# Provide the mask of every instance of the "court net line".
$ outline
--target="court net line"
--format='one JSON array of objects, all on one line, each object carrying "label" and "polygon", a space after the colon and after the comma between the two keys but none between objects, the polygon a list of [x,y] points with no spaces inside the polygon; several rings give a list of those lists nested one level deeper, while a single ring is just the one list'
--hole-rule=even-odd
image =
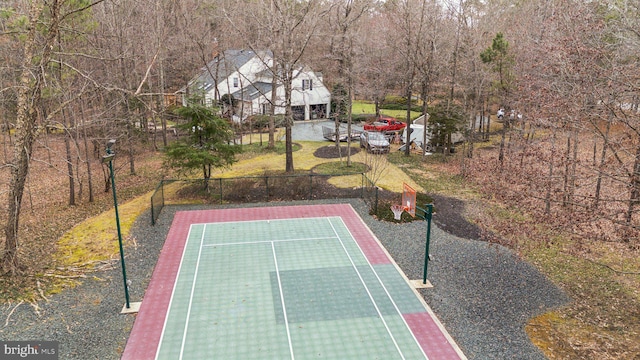
[{"label": "court net line", "polygon": [[266,244],[278,242],[289,242],[304,241],[323,240],[327,240],[336,239],[336,236],[327,236],[325,237],[304,238],[282,239],[270,240],[248,241],[242,242],[224,243],[206,244],[202,246],[205,247],[228,246],[244,245],[261,244]]}]

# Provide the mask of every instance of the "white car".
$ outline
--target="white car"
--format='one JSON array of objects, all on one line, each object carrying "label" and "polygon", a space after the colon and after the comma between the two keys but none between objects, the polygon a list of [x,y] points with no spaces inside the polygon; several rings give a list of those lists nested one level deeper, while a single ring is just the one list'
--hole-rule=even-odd
[{"label": "white car", "polygon": [[388,153],[390,150],[390,144],[388,140],[384,134],[380,132],[370,131],[363,131],[360,136],[360,148],[366,148],[367,151],[371,153]]}]

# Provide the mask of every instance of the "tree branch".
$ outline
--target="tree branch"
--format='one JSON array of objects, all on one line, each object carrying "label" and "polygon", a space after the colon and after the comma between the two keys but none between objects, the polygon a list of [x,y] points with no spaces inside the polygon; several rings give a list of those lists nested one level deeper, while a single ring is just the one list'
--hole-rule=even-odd
[{"label": "tree branch", "polygon": [[601,263],[595,261],[590,259],[585,259],[588,261],[596,265],[607,268],[612,271],[618,274],[627,275],[640,275],[640,272],[629,272],[618,270],[609,265]]},{"label": "tree branch", "polygon": [[149,76],[151,70],[158,56],[160,49],[160,47],[158,47],[154,56],[151,62],[147,68],[146,72],[144,76],[134,94],[135,95],[139,95],[141,91],[144,84],[147,80]]},{"label": "tree branch", "polygon": [[98,0],[94,2],[87,5],[83,7],[72,10],[71,11],[66,13],[60,17],[60,22],[64,21],[65,18],[76,13],[81,12],[90,8],[106,0]]}]

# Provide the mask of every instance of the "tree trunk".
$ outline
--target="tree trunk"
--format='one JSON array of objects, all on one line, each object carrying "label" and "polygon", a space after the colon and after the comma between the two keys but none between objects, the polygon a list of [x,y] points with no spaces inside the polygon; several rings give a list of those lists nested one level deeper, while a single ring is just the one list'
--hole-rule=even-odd
[{"label": "tree trunk", "polygon": [[423,134],[422,139],[423,147],[422,156],[423,160],[426,159],[427,137],[427,132],[429,116],[428,111],[428,99],[429,85],[428,80],[423,80],[422,85],[421,93],[421,97],[423,102],[422,108],[423,122]]},{"label": "tree trunk", "polygon": [[293,173],[294,171],[293,157],[292,142],[292,129],[293,123],[291,103],[292,83],[292,75],[287,68],[287,71],[286,77],[284,82],[285,100],[285,144],[286,162],[285,171],[288,173]]},{"label": "tree trunk", "polygon": [[411,126],[410,128],[411,121],[410,117],[411,109],[411,101],[413,82],[413,63],[410,55],[413,45],[411,37],[412,37],[410,14],[408,2],[405,7],[405,12],[404,16],[406,33],[406,78],[404,79],[406,82],[405,94],[407,103],[406,116],[405,125],[406,123],[406,144],[404,153],[407,157],[410,155],[411,133]]},{"label": "tree trunk", "polygon": [[268,127],[269,129],[268,144],[268,148],[271,149],[275,148],[275,124],[277,93],[277,65],[274,60],[272,67],[272,79],[271,83],[272,87],[270,105],[270,114]]},{"label": "tree trunk", "polygon": [[503,124],[503,128],[501,134],[501,138],[498,158],[500,165],[500,169],[502,170],[504,163],[505,148],[505,144],[506,134],[508,126],[508,120],[505,119]]},{"label": "tree trunk", "polygon": [[[407,139],[405,149],[405,156],[410,156],[410,148],[411,148],[410,144],[411,126],[410,128],[411,122],[411,117],[410,119],[411,112],[411,108],[412,86],[412,78],[411,80],[412,75],[410,75],[410,78],[406,79],[407,83],[406,92],[405,94],[407,98],[406,120],[405,120],[407,135]],[[423,149],[424,151],[425,144],[423,144]],[[407,65],[410,65],[408,60]]]},{"label": "tree trunk", "polygon": [[478,132],[480,135],[480,139],[484,141],[484,136],[485,116],[485,105],[484,98],[481,102],[480,109],[480,122],[478,125]]},{"label": "tree trunk", "polygon": [[574,127],[572,135],[573,135],[573,145],[571,163],[571,168],[569,180],[569,184],[568,201],[572,211],[574,207],[577,171],[578,155],[578,128]]},{"label": "tree trunk", "polygon": [[546,187],[547,189],[545,199],[545,214],[547,215],[550,213],[551,201],[552,186],[554,169],[553,156],[555,152],[556,140],[556,133],[557,129],[554,127],[553,131],[551,151],[552,156],[550,158],[549,162],[548,183]]},{"label": "tree trunk", "polygon": [[349,59],[349,64],[348,89],[347,112],[348,110],[347,125],[347,167],[351,166],[351,142],[352,120],[352,109],[353,89],[354,85],[351,73],[352,75],[351,56]]},{"label": "tree trunk", "polygon": [[91,164],[91,160],[89,148],[88,143],[88,138],[86,130],[87,128],[85,121],[83,105],[81,102],[80,108],[80,112],[82,120],[83,135],[85,156],[85,160],[87,167],[87,172],[88,194],[88,200],[91,204],[94,200],[93,195],[93,190]]},{"label": "tree trunk", "polygon": [[475,110],[471,112],[471,125],[469,130],[468,147],[469,145],[466,155],[466,157],[471,158],[469,159],[473,158],[474,144],[476,137],[476,132],[475,123],[478,116],[479,116],[476,109],[473,109]]},{"label": "tree trunk", "polygon": [[[603,172],[606,159],[606,150],[609,144],[609,135],[611,123],[610,121],[607,121],[604,139],[603,140],[603,146],[601,154],[600,161],[598,168],[598,173],[596,183],[596,187],[594,195],[594,201],[593,205],[596,209],[599,205],[600,199],[601,185],[603,176]],[[595,156],[595,150],[594,153]]]},{"label": "tree trunk", "polygon": [[485,141],[489,140],[490,132],[491,115],[488,111],[487,116],[487,121],[483,135],[483,140],[485,140]]},{"label": "tree trunk", "polygon": [[70,116],[65,116],[64,108],[61,112],[62,118],[62,122],[65,128],[65,135],[64,139],[65,149],[67,168],[67,175],[69,183],[69,205],[75,205],[75,188],[74,169],[72,159],[71,148],[72,126]]},{"label": "tree trunk", "polygon": [[[65,134],[64,139],[67,169],[67,175],[69,183],[69,205],[71,206],[75,205],[75,188],[74,169],[72,160],[71,147],[70,143],[72,136],[73,126],[71,116],[66,115],[65,109],[61,109],[61,123],[65,129]],[[63,84],[64,84],[62,68],[63,62],[61,58],[58,65],[58,79],[60,89],[64,89]],[[62,43],[60,34],[57,34],[58,51],[62,52]]]},{"label": "tree trunk", "polygon": [[127,121],[127,132],[126,130],[127,137],[127,141],[128,149],[127,153],[129,162],[129,167],[130,175],[134,175],[136,174],[135,167],[134,144],[133,134],[131,122]]},{"label": "tree trunk", "polygon": [[[340,142],[339,138],[340,122],[340,111],[337,111],[334,115],[334,130],[335,136],[334,143],[338,151],[340,151]],[[342,104],[344,100],[343,98],[341,98],[336,100],[339,102],[337,103]],[[342,93],[340,97],[343,97]],[[341,158],[341,153],[340,156]]]},{"label": "tree trunk", "polygon": [[[7,199],[7,219],[5,229],[5,250],[2,260],[2,271],[15,275],[19,270],[18,248],[19,244],[19,224],[20,212],[26,179],[28,175],[31,156],[36,133],[37,109],[41,100],[42,87],[45,82],[43,72],[49,61],[58,30],[60,2],[53,0],[50,4],[49,14],[51,21],[41,54],[35,54],[37,43],[39,19],[43,11],[44,3],[32,0],[29,11],[29,26],[24,42],[24,49],[20,79],[20,86],[17,95],[16,140],[13,152],[13,161],[10,174],[10,184]],[[32,63],[34,59],[40,59],[36,65]]]},{"label": "tree trunk", "polygon": [[625,221],[629,224],[631,224],[633,216],[633,212],[640,201],[640,146],[638,146],[636,150],[634,166],[633,173],[631,174],[630,185],[631,189],[627,213]]},{"label": "tree trunk", "polygon": [[292,131],[291,124],[287,121],[285,129],[285,139],[286,163],[286,167],[285,171],[288,173],[293,173],[294,171],[293,159],[292,152],[293,154],[292,147]]},{"label": "tree trunk", "polygon": [[569,205],[570,199],[570,191],[571,165],[571,149],[572,139],[570,135],[567,138],[565,158],[565,166],[563,180],[563,206],[565,207]]}]

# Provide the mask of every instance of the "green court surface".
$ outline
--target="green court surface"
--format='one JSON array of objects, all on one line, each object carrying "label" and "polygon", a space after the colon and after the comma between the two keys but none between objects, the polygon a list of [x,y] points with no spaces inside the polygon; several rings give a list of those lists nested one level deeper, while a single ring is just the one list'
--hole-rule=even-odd
[{"label": "green court surface", "polygon": [[[143,352],[145,358],[166,359],[366,359],[460,359],[464,356],[371,233],[362,222],[340,215],[313,217],[314,210],[299,218],[294,208],[289,210],[291,218],[271,218],[267,215],[227,220],[218,216],[214,221],[183,224],[180,258],[173,254],[174,266],[159,262],[158,266],[176,267],[171,284],[156,269],[150,286],[157,294],[147,292],[123,357],[138,359]],[[153,348],[139,349],[137,343],[150,340]],[[146,302],[149,295],[165,300]],[[161,276],[162,284],[154,283],[155,276]],[[354,236],[353,226],[361,236]],[[147,305],[156,309],[147,311]]]}]

